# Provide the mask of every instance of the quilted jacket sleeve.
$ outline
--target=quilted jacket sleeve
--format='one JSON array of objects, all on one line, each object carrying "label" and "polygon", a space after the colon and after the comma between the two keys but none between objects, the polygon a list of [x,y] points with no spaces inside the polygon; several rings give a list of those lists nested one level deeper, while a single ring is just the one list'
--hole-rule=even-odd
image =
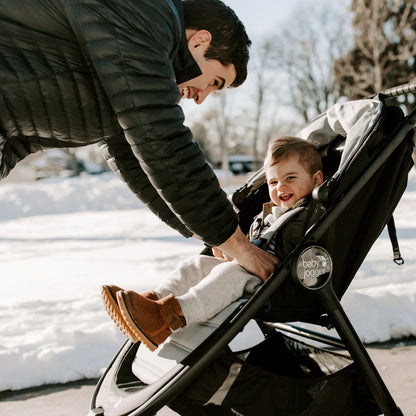
[{"label": "quilted jacket sleeve", "polygon": [[[183,123],[183,112],[178,104],[180,95],[176,85],[172,59],[184,33],[177,11],[170,0],[115,0],[109,1],[87,0],[65,1],[65,9],[72,28],[80,43],[86,57],[96,71],[132,151],[156,192],[186,227],[209,244],[218,245],[225,241],[236,229],[237,217],[211,169],[207,164],[200,149],[194,142],[190,131]],[[136,187],[139,181],[129,180],[130,186]],[[118,162],[121,167],[125,162],[119,158]],[[141,195],[142,191],[136,189],[135,194]],[[128,167],[125,172],[132,172]]]}]

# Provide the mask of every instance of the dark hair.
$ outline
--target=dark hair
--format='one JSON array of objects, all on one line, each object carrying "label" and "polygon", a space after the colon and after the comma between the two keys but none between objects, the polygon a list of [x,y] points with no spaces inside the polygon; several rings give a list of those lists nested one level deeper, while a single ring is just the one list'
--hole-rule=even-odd
[{"label": "dark hair", "polygon": [[321,157],[315,145],[308,141],[296,137],[286,136],[274,140],[269,145],[268,151],[265,160],[264,165],[266,168],[274,165],[293,156],[297,156],[300,164],[311,174],[323,169]]},{"label": "dark hair", "polygon": [[232,9],[219,0],[184,0],[183,4],[184,14],[185,28],[199,30],[205,29],[211,33],[212,37],[210,45],[205,53],[205,58],[210,59],[217,60],[224,66],[234,65],[236,70],[236,77],[230,87],[239,87],[247,79],[247,66],[249,58],[249,49],[251,42],[246,32],[243,24]]}]

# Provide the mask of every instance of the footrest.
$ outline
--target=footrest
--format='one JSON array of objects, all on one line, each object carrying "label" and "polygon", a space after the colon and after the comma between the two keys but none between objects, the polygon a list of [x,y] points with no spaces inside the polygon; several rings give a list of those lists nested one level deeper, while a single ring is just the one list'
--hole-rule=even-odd
[{"label": "footrest", "polygon": [[[146,384],[151,384],[165,374],[197,347],[221,325],[245,300],[240,300],[231,304],[218,314],[208,321],[201,323],[191,325],[174,332],[168,339],[153,352],[143,345],[139,346],[134,362],[133,360],[132,369],[133,374]],[[250,321],[239,335],[233,339],[229,346],[234,350],[239,349],[245,349],[262,341],[264,337],[260,329],[254,321]]]}]

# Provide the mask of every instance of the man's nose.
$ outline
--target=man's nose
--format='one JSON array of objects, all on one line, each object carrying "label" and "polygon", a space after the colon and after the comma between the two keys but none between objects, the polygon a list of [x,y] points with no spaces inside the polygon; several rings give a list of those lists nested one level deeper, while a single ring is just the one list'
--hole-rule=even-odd
[{"label": "man's nose", "polygon": [[198,90],[198,92],[195,97],[194,100],[197,105],[202,104],[211,92],[211,90],[208,86],[204,89]]}]

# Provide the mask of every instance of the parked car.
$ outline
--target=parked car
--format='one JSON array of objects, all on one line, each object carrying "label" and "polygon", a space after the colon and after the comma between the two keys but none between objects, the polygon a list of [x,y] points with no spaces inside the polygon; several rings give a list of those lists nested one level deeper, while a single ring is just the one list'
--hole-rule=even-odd
[{"label": "parked car", "polygon": [[253,171],[253,157],[248,155],[230,155],[228,159],[229,159],[229,168],[231,172],[235,175],[239,175],[248,173],[249,172]]}]

